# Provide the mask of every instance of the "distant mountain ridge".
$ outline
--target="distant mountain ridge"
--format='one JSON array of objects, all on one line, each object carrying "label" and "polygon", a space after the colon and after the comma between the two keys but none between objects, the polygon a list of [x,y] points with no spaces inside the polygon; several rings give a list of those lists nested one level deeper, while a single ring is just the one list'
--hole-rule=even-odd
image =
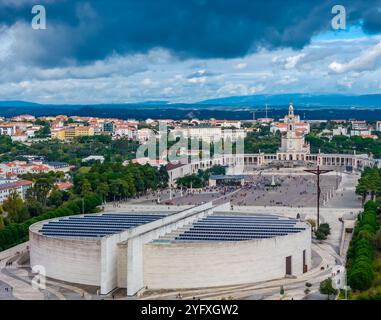
[{"label": "distant mountain ridge", "polygon": [[286,94],[261,94],[245,96],[233,96],[209,99],[193,103],[175,103],[168,101],[146,101],[126,103],[111,103],[89,104],[44,104],[25,101],[0,101],[0,108],[29,108],[44,108],[48,107],[57,108],[80,108],[84,107],[101,108],[149,108],[149,109],[161,106],[177,109],[210,109],[208,108],[218,109],[218,107],[231,107],[232,109],[241,108],[259,107],[263,108],[266,104],[271,108],[283,107],[288,105],[292,99],[294,105],[302,107],[325,108],[325,107],[346,108],[350,107],[357,108],[381,108],[381,94],[352,95],[336,94],[312,94],[288,93]]},{"label": "distant mountain ridge", "polygon": [[381,108],[381,94],[353,95],[332,94],[320,95],[312,95],[296,93],[294,94],[278,94],[272,95],[262,94],[246,96],[233,96],[214,99],[210,99],[199,102],[201,104],[228,106],[263,106],[267,104],[272,107],[277,106],[283,106],[288,104],[292,100],[294,104],[298,106],[325,107],[329,106],[340,107],[370,107]]},{"label": "distant mountain ridge", "polygon": [[38,106],[42,106],[41,104],[25,101],[12,100],[10,101],[0,101],[0,107],[29,107]]}]

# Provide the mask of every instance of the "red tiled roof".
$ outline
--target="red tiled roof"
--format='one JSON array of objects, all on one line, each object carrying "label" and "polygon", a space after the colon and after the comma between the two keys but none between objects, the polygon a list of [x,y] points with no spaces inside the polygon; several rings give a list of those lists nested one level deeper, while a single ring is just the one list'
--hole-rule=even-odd
[{"label": "red tiled roof", "polygon": [[183,166],[186,164],[178,163],[169,163],[166,165],[166,169],[169,171]]},{"label": "red tiled roof", "polygon": [[0,184],[0,190],[14,189],[19,187],[31,185],[33,184],[32,181],[24,180],[19,180],[19,181],[4,183]]},{"label": "red tiled roof", "polygon": [[72,182],[57,182],[59,183],[55,183],[55,186],[60,190],[65,190],[70,188],[74,186]]}]

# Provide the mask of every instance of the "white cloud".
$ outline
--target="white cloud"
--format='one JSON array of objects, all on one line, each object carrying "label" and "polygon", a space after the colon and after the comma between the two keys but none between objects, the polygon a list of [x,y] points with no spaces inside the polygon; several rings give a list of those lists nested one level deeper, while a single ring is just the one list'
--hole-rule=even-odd
[{"label": "white cloud", "polygon": [[299,62],[305,55],[306,54],[302,54],[304,53],[292,56],[291,56],[287,58],[286,59],[284,67],[286,70],[293,69],[294,69]]},{"label": "white cloud", "polygon": [[247,67],[247,63],[242,62],[240,63],[239,63],[235,65],[235,69],[242,70],[240,69],[245,69]]},{"label": "white cloud", "polygon": [[255,86],[251,86],[243,84],[228,83],[222,87],[217,91],[218,96],[237,95],[252,95],[261,92],[265,90],[265,86],[261,84]]},{"label": "white cloud", "polygon": [[286,85],[299,81],[298,80],[297,78],[290,75],[286,75],[281,78],[281,79],[276,82],[277,84]]},{"label": "white cloud", "polygon": [[207,81],[207,77],[192,77],[194,78],[189,78],[188,81],[189,83],[196,84],[202,84],[206,82]]},{"label": "white cloud", "polygon": [[174,91],[172,87],[168,87],[164,88],[162,92],[164,96],[168,96],[172,95]]},{"label": "white cloud", "polygon": [[336,73],[344,73],[352,71],[356,71],[360,72],[369,70],[373,70],[376,66],[376,65],[380,63],[381,53],[381,41],[376,45],[365,49],[360,55],[346,63],[341,63],[334,61],[329,65],[329,69]]},{"label": "white cloud", "polygon": [[144,86],[149,87],[153,87],[157,85],[157,82],[154,81],[149,78],[146,78],[142,80],[141,83]]}]

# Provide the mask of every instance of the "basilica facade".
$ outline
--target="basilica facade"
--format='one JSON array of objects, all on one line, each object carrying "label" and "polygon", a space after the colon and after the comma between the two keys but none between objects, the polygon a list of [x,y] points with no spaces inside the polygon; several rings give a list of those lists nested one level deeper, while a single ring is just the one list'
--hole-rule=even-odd
[{"label": "basilica facade", "polygon": [[277,160],[284,161],[306,161],[307,157],[310,153],[310,148],[309,144],[305,142],[304,131],[296,129],[299,122],[300,124],[300,118],[294,114],[294,109],[292,103],[290,103],[288,115],[285,118],[285,124],[287,124],[287,130],[282,134],[281,145],[277,153]]}]

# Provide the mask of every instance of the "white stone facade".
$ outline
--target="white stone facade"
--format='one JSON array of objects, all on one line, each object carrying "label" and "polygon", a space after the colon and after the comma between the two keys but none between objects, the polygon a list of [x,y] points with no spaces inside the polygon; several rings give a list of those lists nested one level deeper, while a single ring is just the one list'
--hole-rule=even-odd
[{"label": "white stone facade", "polygon": [[144,245],[144,285],[151,289],[172,289],[209,287],[250,283],[265,281],[286,277],[286,256],[292,256],[292,275],[297,276],[303,274],[303,251],[305,250],[305,260],[308,271],[311,266],[311,231],[308,229],[303,232],[275,238],[259,240],[228,242],[222,242],[171,243],[167,244],[151,243]]},{"label": "white stone facade", "polygon": [[101,240],[95,241],[91,240],[48,237],[41,235],[36,232],[30,232],[30,263],[32,267],[37,266],[42,266],[45,270],[48,277],[58,280],[87,285],[100,286],[101,256]]}]

